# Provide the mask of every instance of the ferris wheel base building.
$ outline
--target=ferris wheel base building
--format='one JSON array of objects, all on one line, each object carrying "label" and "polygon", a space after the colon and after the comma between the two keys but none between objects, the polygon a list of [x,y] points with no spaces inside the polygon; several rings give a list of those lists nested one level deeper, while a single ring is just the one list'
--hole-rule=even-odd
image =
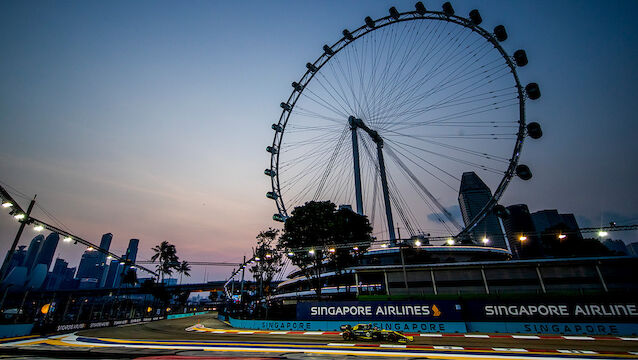
[{"label": "ferris wheel base building", "polygon": [[[234,327],[268,330],[313,331],[338,331],[341,325],[363,323],[370,323],[380,328],[411,333],[505,333],[638,336],[638,278],[636,273],[638,258],[627,256],[522,260],[503,261],[510,256],[506,250],[496,248],[467,246],[432,246],[423,251],[431,259],[430,263],[416,262],[416,255],[398,247],[373,250],[366,255],[365,265],[349,268],[339,272],[327,268],[321,275],[323,285],[320,299],[305,277],[299,273],[294,273],[278,286],[276,293],[269,298],[270,314],[267,319],[243,320],[231,314],[229,320]],[[395,261],[400,258],[400,251],[405,251],[405,264]],[[457,262],[436,262],[450,260],[453,256]]]}]

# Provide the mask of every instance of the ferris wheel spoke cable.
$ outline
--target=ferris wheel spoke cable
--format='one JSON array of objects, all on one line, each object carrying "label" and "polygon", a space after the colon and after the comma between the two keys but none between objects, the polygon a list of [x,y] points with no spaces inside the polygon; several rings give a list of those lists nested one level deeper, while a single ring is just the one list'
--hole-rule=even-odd
[{"label": "ferris wheel spoke cable", "polygon": [[[341,110],[334,106],[317,94],[310,89],[306,89],[301,93],[301,97],[302,96],[332,112],[333,113],[343,117],[348,113]],[[318,84],[320,82],[317,80]],[[310,95],[307,94],[310,93]]]},{"label": "ferris wheel spoke cable", "polygon": [[504,163],[509,163],[509,159],[504,157],[493,154],[477,151],[457,146],[428,139],[430,136],[425,135],[421,136],[417,136],[409,134],[401,133],[390,130],[391,134],[385,136],[399,136],[407,138],[411,138],[425,143],[435,145],[465,153],[481,157],[487,159],[497,161],[497,160]]},{"label": "ferris wheel spoke cable", "polygon": [[[298,106],[296,106],[297,113],[295,115],[299,117],[306,118],[310,118],[326,120],[340,125],[344,122],[341,118],[331,117],[327,115],[315,112],[311,110],[302,109]],[[293,125],[287,125],[287,132],[293,131],[297,131],[295,127],[288,128]],[[315,126],[317,128],[329,128],[331,125],[327,125],[323,127]]]},{"label": "ferris wheel spoke cable", "polygon": [[[427,98],[431,97],[439,92],[467,82],[473,79],[469,79],[447,84],[429,88],[421,95],[411,98],[406,99],[405,105],[413,105],[409,108],[412,108]],[[475,85],[475,84],[472,80],[466,87],[460,89],[453,93],[452,93],[432,104],[425,106],[426,109],[430,109],[435,108],[439,105],[458,102],[465,100],[462,96],[467,94],[476,89],[470,87]],[[413,89],[406,89],[406,92],[412,92],[416,93],[417,87]],[[400,97],[405,97],[404,93],[400,93]],[[471,98],[478,96],[476,95],[472,95],[468,97]],[[424,86],[424,84],[416,84],[420,87]],[[495,73],[503,70],[498,69]],[[484,75],[484,79],[489,76]],[[484,94],[489,93],[489,91],[485,93]],[[478,94],[479,97],[482,94]]]},{"label": "ferris wheel spoke cable", "polygon": [[430,154],[436,155],[440,157],[460,163],[464,165],[468,165],[473,166],[480,169],[494,172],[500,174],[504,171],[470,161],[461,159],[453,156],[444,154],[429,150],[417,147],[411,144],[409,144],[396,140],[394,140],[395,143],[403,145],[407,147],[411,148]]},{"label": "ferris wheel spoke cable", "polygon": [[[429,110],[430,109],[426,108],[424,109],[420,109],[407,118],[394,122],[393,125],[394,126],[398,125],[402,123],[405,123],[412,118],[416,116]],[[472,83],[467,86],[464,90],[470,87],[470,86],[474,86],[474,88],[470,88],[472,89],[466,91],[465,93],[468,93],[473,90],[476,90],[481,87],[486,85],[481,85],[477,86]],[[398,117],[402,115],[400,115],[395,115],[395,117]],[[489,76],[489,75],[485,77],[486,78],[490,77]],[[481,84],[481,82],[478,83]],[[490,82],[485,82],[488,83]]]},{"label": "ferris wheel spoke cable", "polygon": [[323,175],[321,179],[314,195],[312,199],[315,201],[318,199],[322,192],[325,185],[326,180],[330,173],[334,164],[334,160],[339,153],[340,149],[344,142],[344,140],[347,134],[347,129],[348,128],[344,129],[340,138],[337,144],[334,149],[333,153],[330,160],[325,168]]},{"label": "ferris wheel spoke cable", "polygon": [[[392,38],[388,42],[388,49],[385,53],[385,64],[382,72],[382,76],[379,80],[378,84],[375,86],[373,95],[374,107],[374,113],[377,114],[381,111],[380,106],[383,99],[383,95],[389,83],[388,78],[389,71],[392,64],[394,60],[397,49],[397,45],[398,41],[396,39],[398,35],[396,31],[393,27],[388,30],[384,31],[385,38]],[[406,27],[402,27],[402,32],[405,31]],[[394,45],[391,47],[389,46]]]},{"label": "ferris wheel spoke cable", "polygon": [[[479,71],[484,67],[482,66],[477,69],[473,70],[458,78],[453,82],[444,83],[437,87],[427,88],[425,92],[417,97],[418,99],[422,99],[426,97],[435,95],[437,92],[460,85],[464,83],[469,82],[467,86],[448,95],[447,99],[455,96],[464,95],[464,89],[467,93],[476,89],[471,86],[485,86],[485,83],[475,80],[474,78],[481,75],[485,78],[487,77],[486,72],[491,72],[487,75],[490,75],[492,70],[487,70]],[[406,91],[410,91],[414,92],[418,87],[424,87],[426,81],[422,80],[420,82],[416,82],[414,88],[407,89]],[[445,98],[441,100],[447,100]]]},{"label": "ferris wheel spoke cable", "polygon": [[454,180],[460,182],[461,181],[458,177],[443,169],[429,161],[423,158],[399,144],[392,142],[388,140],[392,144],[413,156],[409,157],[398,151],[399,154],[433,177],[447,187],[454,191],[458,190],[453,187],[446,181],[445,181],[426,168],[422,165],[416,162],[412,157],[414,157],[424,162],[430,166],[440,171]]},{"label": "ferris wheel spoke cable", "polygon": [[355,111],[354,104],[348,100],[348,93],[344,87],[344,82],[351,92],[353,87],[349,86],[348,81],[343,73],[343,69],[344,68],[340,67],[341,73],[344,77],[343,82],[340,78],[337,72],[335,67],[335,63],[340,64],[337,62],[333,62],[331,61],[327,63],[331,71],[328,73],[334,77],[334,81],[339,88],[338,94],[348,106],[352,115]]},{"label": "ferris wheel spoke cable", "polygon": [[389,190],[389,194],[391,203],[396,211],[393,213],[398,213],[404,226],[405,226],[412,237],[415,233],[411,224],[411,221],[418,222],[411,211],[404,198],[400,192],[394,191],[398,188],[396,184],[392,175],[388,173]]},{"label": "ferris wheel spoke cable", "polygon": [[[401,63],[405,57],[404,56],[392,73],[389,76],[390,79],[396,79],[396,81],[387,81],[386,84],[393,84],[388,88],[386,86],[380,94],[381,98],[379,109],[376,114],[383,114],[388,112],[396,102],[396,96],[392,95],[397,91],[405,87],[405,82],[412,78],[407,73],[402,79],[400,76],[400,71],[403,67]],[[430,52],[429,56],[433,57],[434,52]],[[426,62],[422,62],[421,66],[425,66]],[[389,68],[386,71],[386,73],[390,73]],[[442,34],[438,34],[439,36]],[[425,42],[421,43],[424,44]]]},{"label": "ferris wheel spoke cable", "polygon": [[[454,113],[433,118],[425,121],[415,122],[411,122],[407,121],[402,123],[396,124],[398,125],[402,124],[404,126],[398,126],[400,127],[393,129],[398,131],[410,128],[414,128],[419,127],[426,126],[434,123],[443,122],[447,120],[463,118],[503,108],[509,106],[514,106],[518,104],[507,104],[493,103],[491,104],[483,105],[474,107],[470,109],[462,110]],[[496,105],[503,105],[501,106],[494,106]]]},{"label": "ferris wheel spoke cable", "polygon": [[399,166],[418,186],[428,197],[433,204],[447,217],[449,221],[461,231],[463,229],[460,225],[453,217],[449,212],[434,196],[423,184],[405,164],[401,160],[394,152],[390,146],[387,146],[387,151],[390,156],[394,159]]},{"label": "ferris wheel spoke cable", "polygon": [[[326,77],[322,71],[319,71],[315,77],[317,82],[324,90],[339,106],[344,112],[344,115],[350,114],[354,111],[346,99],[342,97],[341,93],[337,90],[330,80]],[[331,91],[323,84],[324,80],[331,89],[333,90]],[[341,101],[336,98],[333,94],[335,94],[340,97]]]}]

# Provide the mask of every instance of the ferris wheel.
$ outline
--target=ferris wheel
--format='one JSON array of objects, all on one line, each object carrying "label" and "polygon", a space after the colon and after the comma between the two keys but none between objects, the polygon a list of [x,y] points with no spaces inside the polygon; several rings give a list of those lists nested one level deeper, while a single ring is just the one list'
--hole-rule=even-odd
[{"label": "ferris wheel", "polygon": [[[342,30],[343,37],[332,45],[326,45],[317,60],[307,63],[305,72],[298,81],[293,82],[291,95],[281,105],[282,111],[278,121],[271,126],[274,131],[273,143],[266,148],[270,155],[270,166],[264,173],[271,178],[272,189],[265,195],[276,203],[277,210],[272,219],[284,222],[295,207],[312,200],[330,200],[338,205],[350,205],[356,212],[368,216],[376,237],[394,242],[399,237],[424,235],[462,237],[492,211],[502,216],[506,209],[497,203],[513,176],[528,180],[533,176],[529,168],[518,163],[525,137],[539,138],[542,134],[539,123],[525,123],[525,101],[540,98],[540,91],[536,82],[522,86],[516,69],[528,64],[525,50],[516,50],[511,57],[501,45],[509,35],[501,24],[491,32],[481,27],[482,19],[478,10],[472,10],[467,18],[456,15],[451,3],[446,2],[440,11],[429,10],[419,1],[413,11],[400,12],[393,7],[389,9],[389,15],[375,20],[366,16],[364,25],[354,30]],[[491,190],[491,197],[471,220],[462,221],[458,214],[458,197],[462,174],[474,171]]]}]

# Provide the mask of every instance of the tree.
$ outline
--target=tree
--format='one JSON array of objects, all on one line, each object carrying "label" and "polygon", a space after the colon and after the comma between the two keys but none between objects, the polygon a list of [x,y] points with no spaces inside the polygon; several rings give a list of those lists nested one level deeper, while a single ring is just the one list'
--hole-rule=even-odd
[{"label": "tree", "polygon": [[282,260],[283,256],[281,249],[277,245],[277,240],[280,230],[269,228],[268,230],[262,231],[256,236],[257,244],[253,251],[253,258],[256,260],[254,265],[249,268],[255,279],[258,283],[260,296],[264,293],[264,289],[270,290],[270,286],[275,275],[281,271],[283,264]]},{"label": "tree", "polygon": [[180,285],[182,281],[182,276],[185,276],[190,277],[190,273],[188,272],[192,269],[191,268],[190,264],[186,261],[182,261],[178,266],[176,269],[176,272],[180,274]]},{"label": "tree", "polygon": [[160,274],[161,279],[161,283],[163,283],[164,275],[171,275],[174,269],[176,269],[179,265],[179,259],[176,254],[176,250],[175,246],[171,244],[166,241],[162,241],[161,243],[153,248],[151,249],[156,253],[151,257],[151,261],[156,262],[154,261],[159,260],[159,262],[156,266],[156,268]]},{"label": "tree", "polygon": [[281,247],[290,251],[294,254],[291,258],[292,263],[300,268],[317,294],[317,298],[321,297],[322,282],[320,276],[325,259],[339,272],[344,268],[350,266],[356,262],[359,256],[369,245],[372,240],[371,234],[372,228],[366,216],[360,215],[348,209],[337,210],[335,204],[329,201],[317,202],[311,201],[294,209],[284,225],[284,232],[279,241]]},{"label": "tree", "polygon": [[121,276],[122,278],[121,283],[127,285],[133,286],[138,282],[135,270],[131,269],[127,269],[129,270],[122,272]]}]

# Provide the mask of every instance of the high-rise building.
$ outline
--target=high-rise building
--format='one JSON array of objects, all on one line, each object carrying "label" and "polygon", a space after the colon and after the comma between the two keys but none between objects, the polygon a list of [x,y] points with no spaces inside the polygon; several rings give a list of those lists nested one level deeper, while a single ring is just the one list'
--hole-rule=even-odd
[{"label": "high-rise building", "polygon": [[30,272],[35,263],[36,259],[42,243],[44,241],[44,237],[41,233],[33,238],[28,248],[23,265],[27,270],[27,272]]},{"label": "high-rise building", "polygon": [[44,287],[48,290],[56,290],[61,288],[65,277],[67,275],[68,263],[64,260],[58,257],[55,261],[53,269],[47,276]]},{"label": "high-rise building", "polygon": [[[87,249],[82,256],[77,273],[76,278],[81,280],[81,284],[84,288],[88,288],[92,286],[98,287],[101,283],[102,278],[106,270],[106,254],[100,251],[93,249]],[[113,235],[110,232],[102,236],[100,243],[100,248],[109,251]],[[83,279],[95,279],[93,280],[82,280]]]},{"label": "high-rise building", "polygon": [[97,279],[99,271],[98,266],[99,252],[91,248],[89,248],[83,253],[78,269],[76,276],[77,279],[81,279],[92,278]]},{"label": "high-rise building", "polygon": [[[128,247],[125,254],[121,257],[128,263],[135,263],[137,254],[138,251],[139,239],[130,239]],[[122,278],[128,269],[127,265],[119,264],[118,268],[117,275],[114,280],[114,287],[119,287],[121,283]]]},{"label": "high-rise building", "polygon": [[[465,172],[462,176],[458,199],[464,223],[468,225],[480,212],[491,198],[492,194],[489,188],[479,177],[475,172]],[[499,219],[493,213],[489,213],[468,233],[473,242],[477,244],[484,244],[483,239],[487,237],[488,241],[485,245],[500,248],[509,249],[502,231]]]},{"label": "high-rise building", "polygon": [[542,255],[542,246],[540,238],[537,233],[530,213],[526,204],[517,204],[506,207],[509,213],[509,217],[503,219],[503,224],[507,237],[508,242],[514,258],[526,258]]},{"label": "high-rise building", "polygon": [[[26,246],[22,245],[21,244],[14,252],[10,262],[7,269],[7,274],[11,272],[12,269],[23,264],[26,258],[27,250],[26,251]],[[7,256],[5,261],[9,260],[8,259],[9,252],[7,252]]]},{"label": "high-rise building", "polygon": [[138,252],[139,239],[130,239],[128,247],[125,255],[124,258],[132,262],[136,261],[137,252]]},{"label": "high-rise building", "polygon": [[614,251],[620,255],[625,255],[629,253],[629,252],[626,245],[625,244],[622,240],[617,240],[607,239],[603,241],[603,245],[605,245],[609,250]]},{"label": "high-rise building", "polygon": [[120,261],[118,260],[111,260],[110,264],[109,264],[107,273],[106,278],[102,286],[102,287],[107,288],[112,288],[116,287],[115,284],[115,279],[118,273],[119,273],[118,268],[120,265]]},{"label": "high-rise building", "polygon": [[54,232],[48,235],[40,247],[40,248],[36,257],[35,264],[45,264],[48,271],[51,266],[53,259],[59,240],[59,234]]},{"label": "high-rise building", "polygon": [[559,228],[563,228],[569,232],[568,236],[574,236],[578,239],[582,239],[582,235],[580,231],[579,227],[573,214],[559,214],[555,208],[550,210],[543,210],[535,212],[531,214],[537,232],[541,234],[549,229]]}]

